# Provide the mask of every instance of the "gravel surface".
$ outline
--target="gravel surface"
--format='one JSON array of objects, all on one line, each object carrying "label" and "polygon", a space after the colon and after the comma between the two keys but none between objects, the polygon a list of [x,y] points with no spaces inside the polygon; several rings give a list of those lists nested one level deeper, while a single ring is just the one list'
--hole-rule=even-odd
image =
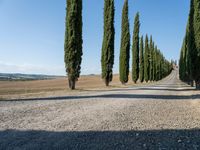
[{"label": "gravel surface", "polygon": [[4,150],[9,149],[15,150],[28,149],[32,150],[39,149],[82,149],[127,149],[146,150],[151,149],[166,150],[170,149],[175,150],[179,149],[182,150],[187,149],[196,150],[200,149],[200,96],[197,91],[178,80],[178,72],[173,70],[172,74],[163,80],[150,86],[141,86],[126,88],[112,90],[104,92],[95,92],[84,94],[77,93],[77,95],[71,96],[17,100],[0,101],[0,149]]}]

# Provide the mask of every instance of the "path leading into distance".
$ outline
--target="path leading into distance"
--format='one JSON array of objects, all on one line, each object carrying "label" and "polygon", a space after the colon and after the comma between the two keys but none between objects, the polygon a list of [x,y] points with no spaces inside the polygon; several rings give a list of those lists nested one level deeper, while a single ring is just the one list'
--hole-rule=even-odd
[{"label": "path leading into distance", "polygon": [[120,89],[115,89],[108,91],[98,91],[87,94],[81,94],[77,96],[64,97],[44,98],[39,99],[0,101],[0,149],[4,150],[9,149],[28,149],[32,150],[39,149],[44,149],[48,150],[53,149],[86,149],[127,149],[134,150],[157,149],[161,150],[176,149],[189,149],[196,150],[200,149],[200,93],[183,83],[178,78],[178,71],[173,71],[170,76],[152,86],[142,86]]}]

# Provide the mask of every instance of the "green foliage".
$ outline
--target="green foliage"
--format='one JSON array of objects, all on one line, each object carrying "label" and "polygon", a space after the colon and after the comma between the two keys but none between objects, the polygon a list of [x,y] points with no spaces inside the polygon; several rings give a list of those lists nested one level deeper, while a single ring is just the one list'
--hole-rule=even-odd
[{"label": "green foliage", "polygon": [[82,35],[82,0],[67,0],[66,19],[66,23],[65,42],[64,48],[65,54],[65,58],[64,56],[66,71],[68,75],[69,85],[69,86],[71,89],[75,89],[75,83],[78,79],[80,75],[81,66],[82,56],[82,42],[83,44]]},{"label": "green foliage", "polygon": [[129,67],[130,51],[130,34],[129,27],[128,10],[128,0],[125,0],[123,9],[122,13],[122,17],[121,34],[121,39],[120,56],[120,62],[119,66],[120,78],[121,83],[124,84],[128,82],[129,71]]},{"label": "green foliage", "polygon": [[188,53],[189,51],[187,42],[188,38],[187,35],[186,35],[183,42],[181,50],[181,54],[179,55],[181,55],[180,62],[179,73],[180,71],[179,75],[180,73],[180,79],[187,82],[189,81],[189,71],[187,65],[188,67]]},{"label": "green foliage", "polygon": [[184,62],[182,61],[184,60],[183,55],[183,50],[181,49],[179,63],[179,77],[182,81],[184,78],[183,79],[184,73],[184,71],[183,68],[184,70],[183,66]]},{"label": "green foliage", "polygon": [[136,83],[139,77],[139,32],[140,26],[139,17],[139,13],[137,13],[135,18],[134,25],[133,38],[133,42],[132,53],[133,57],[131,58],[133,58],[132,67],[132,80]]},{"label": "green foliage", "polygon": [[104,0],[104,32],[102,48],[101,67],[102,65],[102,77],[107,87],[112,80],[113,76],[114,54],[114,39],[115,35],[114,22],[114,14],[115,10],[114,5],[114,0]]},{"label": "green foliage", "polygon": [[150,38],[149,51],[149,66],[150,64],[149,69],[149,80],[152,81],[153,81],[153,50],[154,48],[152,36]]},{"label": "green foliage", "polygon": [[150,42],[148,42],[148,37],[146,34],[145,45],[144,63],[144,78],[146,82],[151,81],[157,81],[162,79],[171,73],[171,72],[173,68],[172,64],[167,60],[166,60],[164,56],[161,52],[157,47],[153,41],[152,37],[150,38]]},{"label": "green foliage", "polygon": [[[159,80],[165,77],[170,73],[172,69],[172,65],[165,59],[162,53],[158,50],[153,41],[152,35],[149,42],[147,34],[145,40],[145,47],[144,44],[143,37],[139,38],[140,26],[139,13],[135,15],[133,37],[132,56],[133,60],[132,65],[132,80],[136,83],[139,78],[141,82],[146,81],[146,82],[150,81]],[[82,46],[83,42],[82,37],[82,0],[66,0],[67,4],[66,15],[66,20],[65,43],[64,47],[65,53],[65,61],[66,71],[68,75],[69,85],[70,89],[75,89],[75,84],[78,79],[80,75],[82,58]],[[115,11],[114,4],[114,0],[104,0],[104,31],[102,47],[101,63],[102,71],[102,77],[107,87],[112,80],[113,76],[114,54],[114,42],[115,38],[114,17]],[[119,71],[120,69],[120,80],[122,84],[128,83],[129,71],[130,47],[130,33],[129,29],[128,8],[128,0],[125,0],[122,15],[121,37],[120,56]],[[199,55],[200,55],[199,41],[198,36],[200,30],[198,24],[192,28],[188,27],[188,31],[194,30],[196,34],[192,36],[192,34],[188,34],[187,38],[185,39],[189,44],[184,46],[187,50],[191,43],[195,43],[192,45],[197,45],[195,48]],[[185,53],[189,51],[183,51],[181,61],[188,61],[187,67],[188,65],[199,59],[188,59],[191,57],[184,58],[189,54]],[[198,22],[199,14],[196,10],[194,19]],[[197,37],[192,41],[190,37]],[[197,3],[197,0],[194,1]],[[193,55],[190,56],[193,58]],[[192,51],[191,47],[190,51]],[[182,64],[183,62],[179,62]]]},{"label": "green foliage", "polygon": [[195,66],[190,66],[195,63],[196,56],[196,51],[194,37],[193,19],[194,11],[193,4],[193,0],[191,2],[191,9],[189,15],[188,23],[187,25],[185,38],[184,40],[182,49],[183,53],[183,79],[184,81],[189,83],[192,82],[193,84],[193,79],[195,75]]},{"label": "green foliage", "polygon": [[198,0],[191,0],[189,17],[188,18],[188,23],[187,25],[185,39],[184,39],[181,51],[179,63],[179,69],[180,79],[191,84],[193,87],[193,82],[194,80],[196,84],[196,88],[199,89],[200,87],[200,66],[199,68],[200,60],[200,10],[200,1]]},{"label": "green foliage", "polygon": [[144,78],[147,83],[149,80],[149,42],[147,34],[146,36],[145,41],[145,45],[144,60]]},{"label": "green foliage", "polygon": [[198,0],[194,0],[194,15],[193,26],[194,32],[193,30],[194,36],[194,43],[191,49],[193,49],[193,51],[191,53],[191,59],[194,60],[191,65],[194,65],[195,66],[192,71],[193,71],[193,77],[196,83],[196,88],[199,89],[200,89],[200,66],[199,68],[200,62],[200,1]]},{"label": "green foliage", "polygon": [[153,50],[152,54],[153,62],[153,81],[157,80],[156,79],[156,60],[157,62],[156,57],[156,51],[157,47],[153,44]]},{"label": "green foliage", "polygon": [[144,46],[143,37],[142,35],[140,42],[140,73],[139,78],[140,76],[140,82],[143,82],[144,80]]},{"label": "green foliage", "polygon": [[158,49],[156,45],[155,49],[155,53],[154,51],[155,55],[154,53],[155,57],[154,55],[155,59],[155,75],[154,80],[157,81],[159,80],[159,67],[158,58],[159,60]]}]

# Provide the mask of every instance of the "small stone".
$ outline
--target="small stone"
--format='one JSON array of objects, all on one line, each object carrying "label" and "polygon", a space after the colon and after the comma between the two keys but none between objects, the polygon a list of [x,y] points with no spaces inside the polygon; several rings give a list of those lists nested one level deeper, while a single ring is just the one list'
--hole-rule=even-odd
[{"label": "small stone", "polygon": [[143,147],[146,147],[146,144],[143,144]]}]

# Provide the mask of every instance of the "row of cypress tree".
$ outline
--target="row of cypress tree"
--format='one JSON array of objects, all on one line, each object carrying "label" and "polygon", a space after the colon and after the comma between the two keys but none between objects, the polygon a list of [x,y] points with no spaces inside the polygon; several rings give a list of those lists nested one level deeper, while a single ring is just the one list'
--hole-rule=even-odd
[{"label": "row of cypress tree", "polygon": [[[164,57],[154,44],[151,36],[149,43],[147,35],[145,41],[145,45],[144,47],[143,37],[140,38],[139,33],[140,28],[139,13],[137,13],[135,18],[133,35],[132,56],[133,59],[132,64],[132,80],[136,83],[140,77],[140,82],[147,81],[156,81],[161,79],[170,73],[172,68],[170,64]],[[66,0],[67,4],[66,13],[66,21],[65,44],[65,61],[66,71],[68,75],[69,85],[69,89],[75,89],[75,84],[78,79],[80,75],[82,56],[82,46],[83,42],[82,35],[82,0]],[[104,31],[102,49],[101,63],[102,69],[102,77],[107,87],[112,80],[113,76],[114,54],[114,42],[115,38],[114,17],[115,13],[114,0],[104,0]],[[119,69],[120,71],[120,80],[122,84],[128,83],[129,77],[129,71],[130,49],[130,33],[129,29],[128,8],[128,0],[125,0],[122,15],[122,29],[121,36],[120,59]]]},{"label": "row of cypress tree", "polygon": [[[135,18],[134,25],[133,37],[132,52],[132,80],[135,84],[140,78],[140,82],[147,81],[145,82],[152,81],[157,81],[168,75],[171,72],[172,68],[172,64],[168,62],[160,51],[155,45],[153,41],[152,36],[150,38],[150,43],[148,37],[146,34],[145,43],[145,48],[144,46],[143,35],[140,39],[139,31],[140,33],[140,26],[139,13],[137,13]],[[120,58],[119,70],[120,72],[120,80],[122,84],[124,84],[128,82],[129,76],[129,70],[130,48],[130,31],[129,27],[128,10],[128,0],[125,0],[123,9],[122,14],[121,37]]]},{"label": "row of cypress tree", "polygon": [[188,20],[185,37],[184,38],[181,50],[180,58],[179,63],[179,71],[180,79],[185,82],[186,82],[192,86],[194,86],[194,83],[195,81],[196,89],[200,89],[200,67],[198,66],[200,63],[200,0],[191,0],[190,6],[190,10]]}]

